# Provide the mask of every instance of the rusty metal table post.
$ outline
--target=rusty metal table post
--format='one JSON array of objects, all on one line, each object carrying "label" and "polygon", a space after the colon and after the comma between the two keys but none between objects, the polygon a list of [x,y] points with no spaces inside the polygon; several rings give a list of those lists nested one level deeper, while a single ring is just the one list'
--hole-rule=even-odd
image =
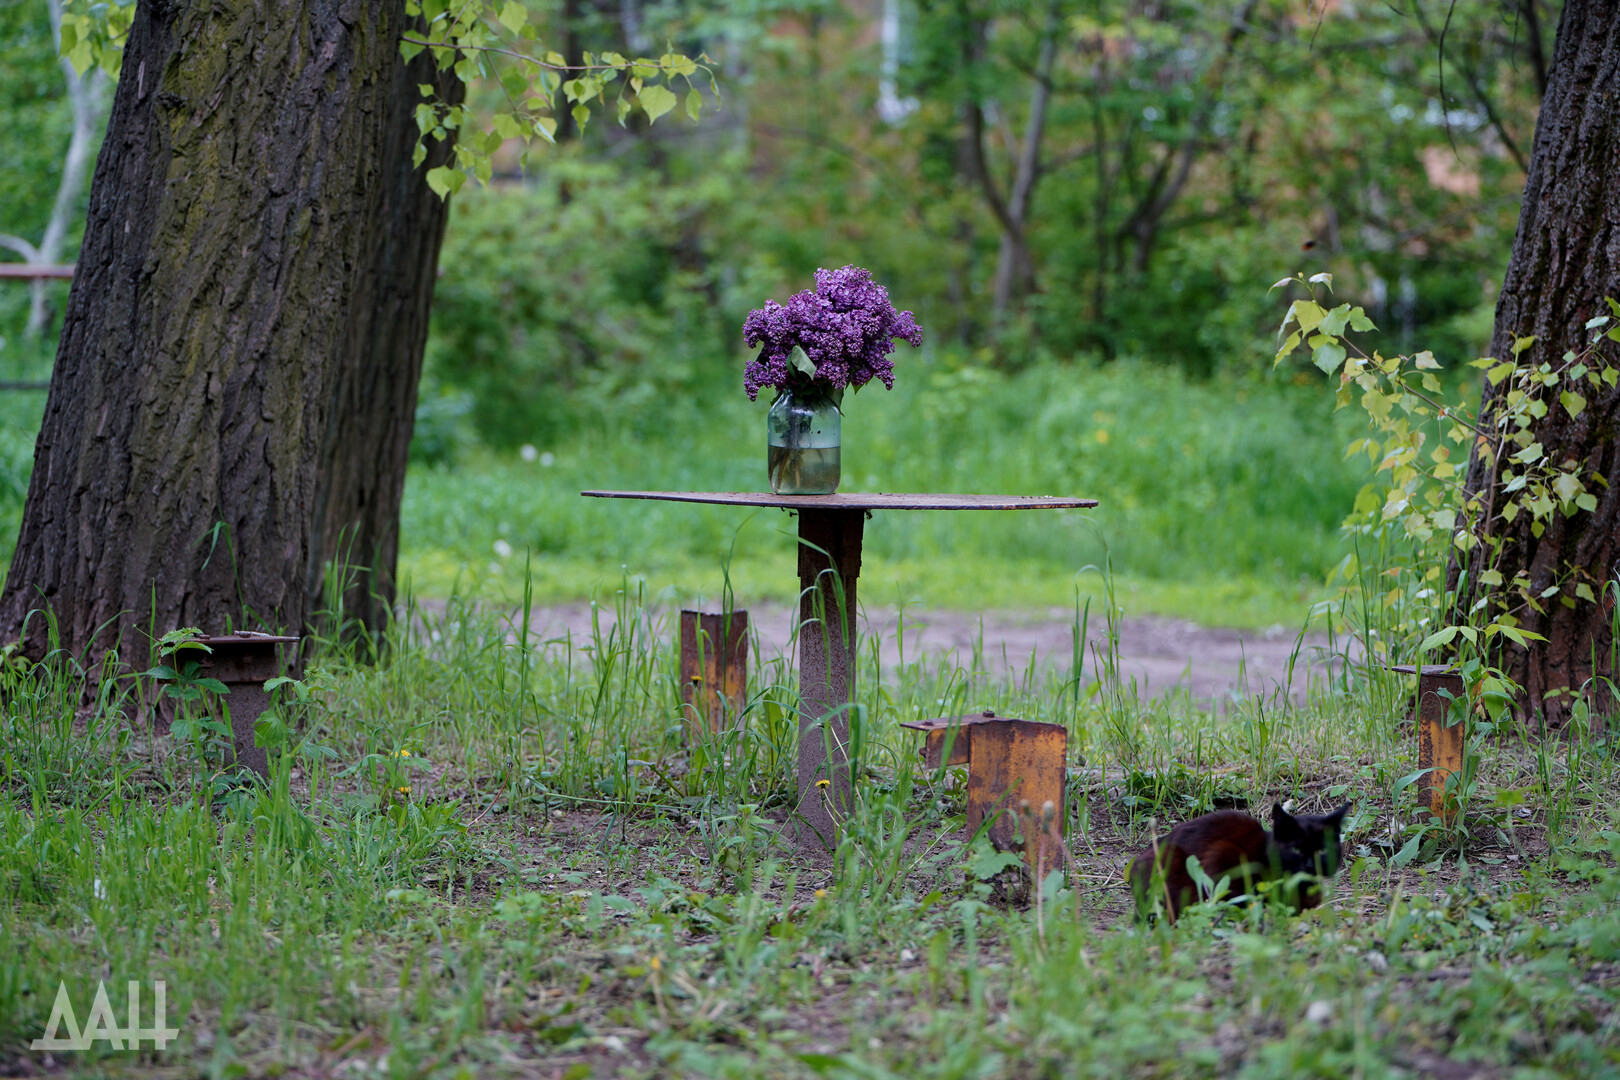
[{"label": "rusty metal table post", "polygon": [[798,564],[800,588],[798,640],[801,712],[799,722],[798,777],[801,842],[818,841],[831,847],[837,837],[834,817],[846,815],[851,805],[851,778],[849,770],[850,704],[854,699],[857,662],[855,619],[865,510],[800,510]]},{"label": "rusty metal table post", "polygon": [[857,658],[855,623],[863,527],[869,510],[992,510],[1087,509],[1097,506],[1097,500],[1044,496],[868,493],[792,496],[765,493],[622,491],[588,490],[582,496],[787,509],[799,514],[799,649],[801,701],[797,811],[802,824],[798,831],[800,843],[809,846],[835,842],[835,815],[849,809],[851,796],[848,763],[849,718],[847,706],[853,701]]}]

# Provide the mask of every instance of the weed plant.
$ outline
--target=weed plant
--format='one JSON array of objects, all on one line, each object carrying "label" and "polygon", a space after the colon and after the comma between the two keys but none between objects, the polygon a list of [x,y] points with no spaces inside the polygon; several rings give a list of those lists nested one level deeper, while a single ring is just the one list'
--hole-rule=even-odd
[{"label": "weed plant", "polygon": [[[268,783],[200,783],[210,765],[153,728],[142,680],[95,676],[64,654],[4,668],[0,861],[0,1052],[16,1068],[106,1074],[162,1068],[212,1074],[668,1076],[1392,1076],[1469,1065],[1539,1075],[1600,1075],[1620,1065],[1614,973],[1620,957],[1614,753],[1595,716],[1554,741],[1509,727],[1484,748],[1462,829],[1433,831],[1415,805],[1405,688],[1346,648],[1333,666],[1300,664],[1294,689],[1255,686],[1216,709],[1181,695],[1145,701],[1118,673],[1117,637],[1105,633],[1091,674],[1046,667],[995,673],[979,661],[915,655],[886,667],[863,645],[854,716],[863,744],[853,803],[832,853],[803,852],[781,834],[791,804],[797,700],[787,656],[754,665],[741,727],[686,746],[668,615],[627,581],[601,604],[588,636],[536,641],[524,610],[457,597],[441,608],[408,603],[374,658],[335,641],[314,643],[300,681],[278,686]],[[1192,909],[1174,926],[1134,924],[1121,869],[1155,829],[1220,804],[1266,808],[1277,797],[1308,811],[1351,799],[1347,863],[1325,908],[1300,916],[1223,902]],[[1068,867],[1023,890],[1006,888],[1009,858],[964,832],[960,770],[923,770],[902,720],[980,710],[1064,724],[1069,732]],[[31,1051],[64,980],[82,1019],[100,979],[120,1005],[124,981],[163,979],[178,1040],[163,1051],[96,1048],[47,1060]],[[1075,612],[1076,654],[1095,616],[1082,602]]]}]

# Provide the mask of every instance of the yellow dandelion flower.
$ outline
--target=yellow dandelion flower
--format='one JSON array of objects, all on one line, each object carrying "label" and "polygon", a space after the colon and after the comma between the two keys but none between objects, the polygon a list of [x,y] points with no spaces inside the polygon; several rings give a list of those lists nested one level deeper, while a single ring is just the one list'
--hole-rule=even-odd
[{"label": "yellow dandelion flower", "polygon": [[825,898],[827,894],[826,889],[816,889],[813,896],[817,899]]},{"label": "yellow dandelion flower", "polygon": [[661,959],[657,956],[653,956],[650,960],[649,965],[654,972],[661,971]]},{"label": "yellow dandelion flower", "polygon": [[815,785],[819,788],[826,788],[830,786],[830,780],[826,779],[817,780]]}]

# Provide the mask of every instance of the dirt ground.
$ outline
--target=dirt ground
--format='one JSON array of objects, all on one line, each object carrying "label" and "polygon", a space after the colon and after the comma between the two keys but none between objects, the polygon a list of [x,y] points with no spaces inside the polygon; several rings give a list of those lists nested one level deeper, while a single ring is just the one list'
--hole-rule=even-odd
[{"label": "dirt ground", "polygon": [[[1269,694],[1286,685],[1295,697],[1302,695],[1309,679],[1326,677],[1331,669],[1328,637],[1315,634],[1299,639],[1298,632],[1279,626],[1256,632],[1213,628],[1178,619],[1141,616],[1124,618],[1120,631],[1120,673],[1125,684],[1135,678],[1140,696],[1149,699],[1180,687],[1201,705],[1251,694]],[[904,657],[909,662],[921,656],[954,656],[957,663],[972,663],[977,642],[982,642],[981,663],[990,673],[1023,672],[1031,662],[1067,670],[1073,661],[1074,617],[1072,609],[994,610],[978,613],[910,608],[905,611]],[[765,658],[787,651],[798,613],[782,605],[756,605],[749,610],[750,624]],[[530,629],[545,638],[589,635],[592,613],[587,603],[535,608]],[[899,662],[899,613],[891,607],[863,609],[858,629],[866,641],[876,632],[885,667]],[[1088,625],[1085,664],[1088,678],[1096,679],[1098,655],[1107,650],[1106,629],[1094,613]],[[604,607],[600,613],[604,632],[613,621],[613,610]],[[677,614],[661,612],[667,634]],[[1291,680],[1288,673],[1290,656],[1296,656]]]}]

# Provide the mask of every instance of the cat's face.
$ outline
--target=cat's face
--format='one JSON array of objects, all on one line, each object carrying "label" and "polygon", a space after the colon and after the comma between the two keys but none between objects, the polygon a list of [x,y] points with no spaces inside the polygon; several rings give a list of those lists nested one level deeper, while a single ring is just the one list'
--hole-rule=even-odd
[{"label": "cat's face", "polygon": [[1340,867],[1342,859],[1340,839],[1343,821],[1350,807],[1348,803],[1326,815],[1290,815],[1278,802],[1273,809],[1273,834],[1281,869],[1286,876],[1301,872],[1324,878],[1333,876]]}]

